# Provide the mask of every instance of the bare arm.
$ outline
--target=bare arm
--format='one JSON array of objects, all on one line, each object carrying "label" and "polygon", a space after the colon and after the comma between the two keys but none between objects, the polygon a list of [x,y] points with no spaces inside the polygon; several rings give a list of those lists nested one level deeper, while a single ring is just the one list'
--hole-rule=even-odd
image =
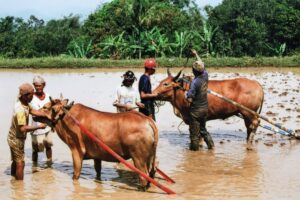
[{"label": "bare arm", "polygon": [[140,108],[144,108],[146,106],[144,104],[140,102],[136,102],[136,105]]},{"label": "bare arm", "polygon": [[41,117],[47,117],[47,115],[43,112],[39,110],[31,109],[30,112],[30,114],[34,115],[32,116]]},{"label": "bare arm", "polygon": [[117,100],[113,103],[113,106],[120,108],[122,108],[127,109],[128,107],[128,105],[119,103]]},{"label": "bare arm", "polygon": [[141,99],[148,99],[157,97],[157,93],[144,93],[142,90],[140,93]]},{"label": "bare arm", "polygon": [[43,129],[48,125],[44,124],[40,124],[36,126],[26,125],[24,125],[20,126],[20,131],[23,133],[25,133],[37,130],[38,129]]},{"label": "bare arm", "polygon": [[191,49],[192,53],[196,56],[197,60],[201,60],[201,58],[200,57],[195,49]]}]

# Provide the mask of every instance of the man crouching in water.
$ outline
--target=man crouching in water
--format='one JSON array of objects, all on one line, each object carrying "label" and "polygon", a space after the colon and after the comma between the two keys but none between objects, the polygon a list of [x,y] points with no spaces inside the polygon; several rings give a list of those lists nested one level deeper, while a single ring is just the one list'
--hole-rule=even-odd
[{"label": "man crouching in water", "polygon": [[34,126],[29,126],[28,124],[29,114],[40,117],[47,117],[43,112],[36,110],[32,109],[29,104],[33,98],[34,90],[33,86],[28,83],[24,83],[19,88],[19,94],[14,106],[14,111],[11,126],[9,131],[7,140],[10,148],[12,161],[11,168],[11,175],[16,177],[17,180],[23,180],[24,174],[24,168],[25,164],[24,159],[25,155],[24,148],[26,137],[26,133],[39,129],[43,129],[47,126],[45,124],[41,124]]},{"label": "man crouching in water", "polygon": [[206,120],[208,113],[208,101],[207,97],[208,79],[208,74],[204,67],[204,64],[198,55],[198,60],[194,62],[192,67],[194,78],[191,84],[190,89],[185,96],[190,103],[190,122],[189,127],[191,144],[190,145],[190,150],[197,151],[199,150],[199,134],[202,136],[207,145],[208,149],[212,149],[214,146],[214,144],[210,134],[206,129]]}]

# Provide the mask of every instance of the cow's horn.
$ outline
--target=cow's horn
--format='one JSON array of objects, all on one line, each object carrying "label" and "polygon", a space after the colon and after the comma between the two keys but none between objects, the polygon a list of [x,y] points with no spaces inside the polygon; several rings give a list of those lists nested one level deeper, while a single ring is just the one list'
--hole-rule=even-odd
[{"label": "cow's horn", "polygon": [[49,99],[52,105],[56,104],[55,103],[51,96],[49,96]]},{"label": "cow's horn", "polygon": [[172,76],[172,75],[169,68],[167,68],[167,72],[168,76]]},{"label": "cow's horn", "polygon": [[173,81],[175,81],[180,77],[182,70],[180,70],[177,75],[173,78]]},{"label": "cow's horn", "polygon": [[71,103],[65,106],[64,107],[68,110],[74,105],[74,101],[71,102]]},{"label": "cow's horn", "polygon": [[63,100],[63,96],[61,92],[60,95],[60,100]]}]

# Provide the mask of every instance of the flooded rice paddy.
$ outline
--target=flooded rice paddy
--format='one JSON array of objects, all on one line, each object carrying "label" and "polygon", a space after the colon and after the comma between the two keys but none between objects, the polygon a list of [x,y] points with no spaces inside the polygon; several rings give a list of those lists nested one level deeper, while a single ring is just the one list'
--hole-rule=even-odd
[{"label": "flooded rice paddy", "polygon": [[[246,138],[245,127],[241,119],[234,117],[224,120],[209,121],[207,127],[217,145],[214,151],[208,151],[205,147],[198,152],[192,152],[188,150],[189,138],[187,125],[179,125],[181,120],[175,117],[172,107],[167,103],[159,108],[157,115],[157,123],[160,133],[158,149],[158,155],[159,167],[175,180],[176,184],[167,183],[157,175],[156,180],[172,189],[177,195],[168,196],[159,189],[152,185],[148,192],[138,192],[136,188],[138,179],[135,175],[124,167],[113,163],[103,162],[101,181],[95,181],[95,174],[93,162],[88,160],[83,162],[81,177],[78,181],[72,181],[73,170],[71,153],[67,146],[55,134],[54,139],[53,155],[54,163],[51,169],[46,167],[46,159],[43,153],[39,154],[39,168],[32,168],[31,153],[31,139],[29,133],[26,141],[25,176],[24,181],[17,181],[10,176],[10,153],[6,139],[11,120],[13,104],[18,92],[18,86],[25,82],[31,82],[34,75],[40,75],[44,77],[47,83],[45,90],[57,99],[61,92],[64,97],[102,111],[116,112],[112,104],[114,100],[116,87],[122,80],[121,76],[126,71],[121,69],[109,70],[78,70],[71,69],[62,71],[56,70],[4,70],[0,71],[0,195],[0,199],[100,199],[199,199],[300,199],[300,141],[292,140],[285,136],[278,135],[260,127],[257,132],[254,143],[255,151],[246,151]],[[265,96],[262,114],[268,117],[290,129],[300,131],[300,69],[253,68],[247,69],[226,69],[209,69],[211,79],[229,79],[239,77],[245,77],[259,81],[263,85]],[[153,87],[167,75],[163,68],[152,79]],[[142,74],[142,70],[134,70],[138,78]],[[174,74],[179,70],[172,69]],[[187,74],[190,70],[185,70]]]}]

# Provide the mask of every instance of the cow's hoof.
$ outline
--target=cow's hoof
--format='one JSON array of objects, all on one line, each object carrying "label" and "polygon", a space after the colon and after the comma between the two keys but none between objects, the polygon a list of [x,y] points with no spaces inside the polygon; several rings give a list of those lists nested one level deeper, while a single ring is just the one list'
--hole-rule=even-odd
[{"label": "cow's hoof", "polygon": [[79,179],[79,176],[77,176],[73,175],[72,179],[74,180],[72,181],[75,181]]},{"label": "cow's hoof", "polygon": [[246,149],[249,151],[252,151],[256,149],[252,146],[250,146],[248,145]]},{"label": "cow's hoof", "polygon": [[138,191],[146,192],[147,190],[150,186],[150,183],[148,187],[148,183],[146,186],[138,186]]},{"label": "cow's hoof", "polygon": [[99,181],[101,181],[101,176],[99,175],[97,175],[95,179]]},{"label": "cow's hoof", "polygon": [[46,164],[48,168],[52,168],[53,163],[52,160],[50,160],[46,162]]}]

